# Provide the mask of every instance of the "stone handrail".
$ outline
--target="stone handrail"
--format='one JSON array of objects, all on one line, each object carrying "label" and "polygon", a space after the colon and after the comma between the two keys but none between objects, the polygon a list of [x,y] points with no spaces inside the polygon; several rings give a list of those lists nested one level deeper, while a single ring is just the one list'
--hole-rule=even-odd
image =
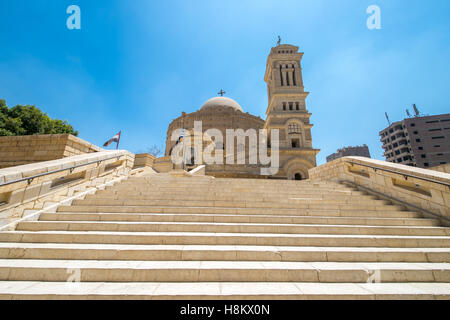
[{"label": "stone handrail", "polygon": [[104,151],[96,153],[85,154],[61,159],[9,168],[0,170],[0,228],[26,216],[50,207],[56,209],[55,204],[96,187],[105,185],[109,182],[128,177],[133,166],[135,156],[127,151]]},{"label": "stone handrail", "polygon": [[406,209],[420,212],[427,216],[440,219],[444,225],[450,225],[450,174],[431,170],[418,168],[361,157],[344,157],[321,166],[309,170],[310,179],[313,181],[337,181],[350,184],[358,188],[392,201],[394,203],[403,205]]}]

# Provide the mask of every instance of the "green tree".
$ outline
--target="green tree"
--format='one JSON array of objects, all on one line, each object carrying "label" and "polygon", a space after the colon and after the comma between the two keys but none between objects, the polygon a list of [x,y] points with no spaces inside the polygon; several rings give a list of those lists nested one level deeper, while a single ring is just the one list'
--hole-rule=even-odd
[{"label": "green tree", "polygon": [[78,132],[66,121],[56,119],[52,119],[38,108],[34,106],[25,106],[19,105],[12,108],[7,107],[5,100],[0,100],[0,136],[36,135],[37,134],[71,134],[77,136]]}]

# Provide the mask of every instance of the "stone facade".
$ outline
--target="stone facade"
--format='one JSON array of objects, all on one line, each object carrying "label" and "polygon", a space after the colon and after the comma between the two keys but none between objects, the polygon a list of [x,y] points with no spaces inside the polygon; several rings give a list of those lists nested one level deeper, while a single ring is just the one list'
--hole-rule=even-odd
[{"label": "stone facade", "polygon": [[312,115],[306,108],[306,99],[309,93],[304,90],[301,61],[304,54],[298,52],[299,48],[291,45],[280,45],[273,48],[268,58],[265,78],[268,88],[268,107],[266,112],[267,116],[265,127],[268,131],[270,137],[272,129],[278,129],[280,132],[280,170],[277,177],[285,177],[292,180],[297,179],[306,179],[309,177],[308,170],[316,166],[316,155],[321,151],[313,148],[311,130],[313,126],[310,121]]},{"label": "stone facade", "polygon": [[[268,146],[270,152],[271,131],[275,129],[279,130],[280,145],[279,150],[280,158],[279,171],[271,178],[288,179],[308,179],[308,170],[316,166],[316,155],[321,150],[313,149],[311,130],[313,126],[310,122],[311,113],[307,111],[305,101],[309,93],[304,91],[301,64],[303,53],[298,52],[299,48],[291,45],[280,45],[273,48],[268,58],[265,78],[268,88],[268,98],[269,102],[266,121],[260,118],[244,112],[240,105],[232,99],[221,97],[214,98],[206,102],[199,111],[188,114],[184,113],[170,124],[167,133],[165,159],[168,160],[176,143],[177,136],[173,136],[174,131],[183,128],[193,132],[195,121],[202,121],[202,133],[210,129],[217,129],[221,131],[224,139],[223,144],[215,144],[215,148],[224,150],[224,159],[234,155],[226,154],[226,130],[229,129],[246,131],[253,128],[259,135],[259,130],[266,129],[269,137]],[[246,165],[236,163],[231,165],[225,159],[222,164],[205,166],[207,174],[219,177],[268,178],[260,174],[261,165],[253,165],[248,161],[249,149],[249,144],[245,143]],[[235,154],[241,146],[235,143]]]},{"label": "stone facade", "polygon": [[4,168],[46,161],[59,159],[87,153],[99,152],[104,150],[96,146],[81,139],[69,134],[60,134],[58,135],[44,135],[22,136],[12,136],[0,137],[0,168]]}]

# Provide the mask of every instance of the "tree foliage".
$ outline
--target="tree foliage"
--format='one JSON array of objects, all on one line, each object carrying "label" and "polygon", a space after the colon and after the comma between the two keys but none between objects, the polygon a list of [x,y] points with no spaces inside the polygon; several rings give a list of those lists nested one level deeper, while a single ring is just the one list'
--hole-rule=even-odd
[{"label": "tree foliage", "polygon": [[66,121],[56,119],[52,119],[38,108],[34,106],[25,106],[19,105],[12,108],[7,107],[5,100],[0,100],[0,136],[15,136],[26,135],[49,134],[71,134],[77,136],[78,132]]}]

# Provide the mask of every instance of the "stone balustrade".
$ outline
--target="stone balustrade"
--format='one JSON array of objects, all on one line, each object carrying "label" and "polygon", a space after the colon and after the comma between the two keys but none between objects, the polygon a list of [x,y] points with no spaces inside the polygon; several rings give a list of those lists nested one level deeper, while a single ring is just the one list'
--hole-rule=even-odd
[{"label": "stone balustrade", "polygon": [[103,151],[94,153],[79,155],[56,160],[19,166],[0,170],[0,227],[6,225],[31,213],[44,209],[84,191],[90,188],[96,187],[120,178],[127,178],[134,166],[134,155],[126,151]]},{"label": "stone balustrade", "polygon": [[156,157],[152,155],[147,153],[142,153],[144,154],[137,154],[135,155],[134,168],[153,167],[154,163]]},{"label": "stone balustrade", "polygon": [[344,157],[321,166],[309,170],[310,179],[313,181],[336,181],[349,183],[359,188],[386,198],[403,205],[409,210],[421,211],[425,216],[432,216],[440,218],[441,222],[446,225],[450,225],[450,174],[431,170],[423,169],[366,158],[360,157]]}]

